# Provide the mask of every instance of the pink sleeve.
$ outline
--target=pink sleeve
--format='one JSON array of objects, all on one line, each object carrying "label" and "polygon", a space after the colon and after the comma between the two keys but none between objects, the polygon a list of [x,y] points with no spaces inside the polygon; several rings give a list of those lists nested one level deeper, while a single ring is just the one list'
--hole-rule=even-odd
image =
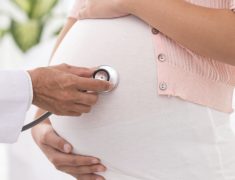
[{"label": "pink sleeve", "polygon": [[73,18],[78,19],[79,15],[79,9],[81,8],[82,2],[85,0],[75,0],[74,5],[72,7],[71,11],[70,11],[68,16],[69,18]]},{"label": "pink sleeve", "polygon": [[230,6],[231,10],[235,11],[235,0],[231,0],[231,5]]}]

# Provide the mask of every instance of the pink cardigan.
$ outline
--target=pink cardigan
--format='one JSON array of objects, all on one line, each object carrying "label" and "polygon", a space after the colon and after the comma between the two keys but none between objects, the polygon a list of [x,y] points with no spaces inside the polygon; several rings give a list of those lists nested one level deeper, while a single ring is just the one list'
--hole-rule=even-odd
[{"label": "pink cardigan", "polygon": [[[155,43],[156,62],[158,70],[158,94],[160,95],[175,96],[185,100],[215,109],[220,111],[229,113],[233,111],[232,107],[233,91],[235,84],[235,67],[219,62],[207,57],[203,57],[183,47],[167,37],[156,29],[153,27],[152,32]],[[186,0],[189,2],[198,5],[213,8],[222,8],[234,10],[235,8],[235,0]],[[77,0],[72,10],[69,15],[69,17],[78,18],[78,10],[82,0]]]}]

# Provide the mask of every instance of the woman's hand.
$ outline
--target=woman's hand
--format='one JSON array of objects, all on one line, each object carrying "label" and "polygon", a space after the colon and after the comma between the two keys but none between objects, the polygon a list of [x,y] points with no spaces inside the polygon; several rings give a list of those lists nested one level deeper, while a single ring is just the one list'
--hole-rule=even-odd
[{"label": "woman's hand", "polygon": [[79,19],[83,19],[102,18],[114,18],[118,17],[127,16],[129,13],[123,9],[122,2],[121,0],[81,0],[81,8],[79,11]]},{"label": "woman's hand", "polygon": [[[48,120],[48,121],[41,124],[40,124],[32,129],[32,134],[35,141],[43,152],[47,157],[54,165],[57,169],[61,171],[71,175],[76,178],[80,180],[104,180],[104,178],[100,176],[95,174],[95,173],[100,172],[102,172],[106,170],[105,166],[103,166],[98,158],[78,155],[72,154],[72,146],[66,141],[62,138],[60,137],[56,134]],[[96,178],[101,178],[99,179]]]}]

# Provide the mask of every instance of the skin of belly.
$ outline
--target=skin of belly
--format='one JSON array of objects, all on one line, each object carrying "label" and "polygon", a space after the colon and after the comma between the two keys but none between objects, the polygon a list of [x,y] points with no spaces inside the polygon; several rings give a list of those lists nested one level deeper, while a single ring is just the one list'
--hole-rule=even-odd
[{"label": "skin of belly", "polygon": [[[157,70],[151,28],[146,24],[135,17],[129,16],[129,17],[107,20],[85,20],[77,22],[68,33],[53,57],[52,64],[56,64],[65,63],[78,66],[91,67],[95,67],[101,65],[110,65],[118,71],[120,78],[119,86],[112,92],[108,94],[101,94],[97,103],[89,114],[85,114],[79,117],[69,117],[51,116],[52,125],[59,135],[63,137],[73,145],[75,153],[95,156],[100,158],[109,169],[105,177],[112,177],[112,173],[121,174],[128,177],[118,179],[132,180],[139,179],[151,179],[155,180],[168,177],[172,178],[168,172],[176,168],[176,164],[183,166],[183,161],[192,161],[201,164],[205,164],[205,157],[195,145],[194,140],[204,143],[212,143],[214,135],[212,131],[210,121],[205,121],[202,125],[197,123],[196,119],[208,117],[207,109],[175,98],[157,96]],[[181,179],[182,174],[186,176],[189,165],[185,167],[184,172],[180,171],[174,173],[174,179]],[[186,154],[182,157],[179,152],[185,151],[185,145],[186,143],[190,153]],[[207,173],[208,169],[202,166],[197,169],[198,172]],[[212,149],[206,152],[216,156],[216,152]],[[191,154],[195,154],[192,159]],[[192,118],[198,115],[198,118]],[[192,178],[189,173],[189,178]]]}]

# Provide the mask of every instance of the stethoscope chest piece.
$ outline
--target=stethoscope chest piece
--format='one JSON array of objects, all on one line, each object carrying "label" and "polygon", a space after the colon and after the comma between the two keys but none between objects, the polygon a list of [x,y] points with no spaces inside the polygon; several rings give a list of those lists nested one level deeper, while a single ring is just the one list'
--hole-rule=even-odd
[{"label": "stethoscope chest piece", "polygon": [[105,93],[111,92],[112,91],[118,86],[119,80],[119,76],[117,72],[114,68],[111,67],[106,65],[101,65],[103,66],[99,66],[97,70],[93,73],[93,78],[95,79],[107,81],[111,83],[112,85],[109,90],[104,92]]}]

